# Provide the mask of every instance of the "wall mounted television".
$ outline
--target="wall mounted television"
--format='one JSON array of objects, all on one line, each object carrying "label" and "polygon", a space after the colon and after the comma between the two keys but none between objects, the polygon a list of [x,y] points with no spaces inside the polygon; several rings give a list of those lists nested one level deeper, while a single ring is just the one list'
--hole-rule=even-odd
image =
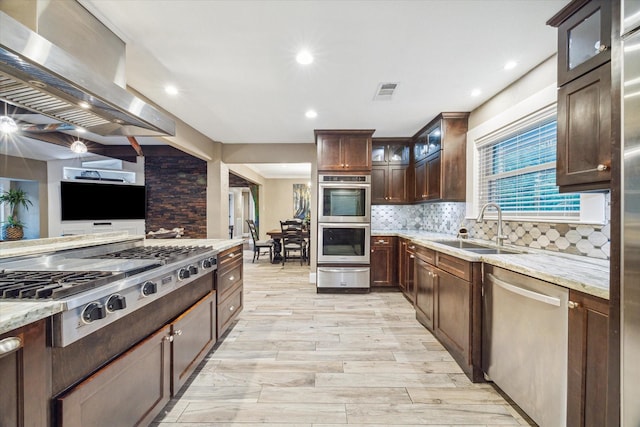
[{"label": "wall mounted television", "polygon": [[91,220],[123,220],[146,219],[146,186],[134,185],[61,181],[61,221]]}]

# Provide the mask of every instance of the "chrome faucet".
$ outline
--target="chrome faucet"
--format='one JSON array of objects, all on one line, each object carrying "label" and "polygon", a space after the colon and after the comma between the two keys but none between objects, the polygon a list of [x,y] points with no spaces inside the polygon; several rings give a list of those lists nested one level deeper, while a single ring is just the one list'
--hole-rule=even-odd
[{"label": "chrome faucet", "polygon": [[480,222],[484,220],[484,213],[487,207],[495,207],[497,211],[498,221],[497,225],[498,229],[496,239],[496,243],[499,247],[503,245],[503,241],[506,237],[502,235],[502,214],[501,209],[499,205],[495,203],[485,203],[482,207],[476,221]]}]

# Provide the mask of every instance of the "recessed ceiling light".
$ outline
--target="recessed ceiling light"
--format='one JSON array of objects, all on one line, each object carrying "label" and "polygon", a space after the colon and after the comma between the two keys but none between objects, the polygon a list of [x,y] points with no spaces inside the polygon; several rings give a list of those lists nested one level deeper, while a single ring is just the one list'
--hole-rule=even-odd
[{"label": "recessed ceiling light", "polygon": [[305,114],[306,117],[310,119],[318,117],[317,116],[317,112],[314,110],[308,110]]},{"label": "recessed ceiling light", "polygon": [[173,85],[168,85],[166,86],[165,87],[165,92],[170,95],[174,96],[178,94],[179,92],[177,87]]},{"label": "recessed ceiling light", "polygon": [[471,95],[472,97],[476,97],[480,95],[482,93],[480,89],[474,89],[473,91],[472,89]]},{"label": "recessed ceiling light", "polygon": [[311,53],[310,52],[306,50],[302,50],[297,54],[296,59],[297,62],[302,65],[308,65],[312,63],[314,59]]},{"label": "recessed ceiling light", "polygon": [[517,66],[517,62],[513,61],[508,61],[504,66],[504,70],[510,70],[516,67]]}]

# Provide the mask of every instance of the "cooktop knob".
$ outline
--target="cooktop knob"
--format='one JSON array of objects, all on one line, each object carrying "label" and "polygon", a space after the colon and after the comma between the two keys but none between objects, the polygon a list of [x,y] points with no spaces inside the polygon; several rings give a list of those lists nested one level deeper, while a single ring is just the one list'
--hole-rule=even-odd
[{"label": "cooktop knob", "polygon": [[190,277],[190,273],[188,269],[186,268],[181,268],[178,272],[178,278],[179,280],[183,280],[188,278]]},{"label": "cooktop knob", "polygon": [[106,308],[108,312],[112,312],[126,308],[126,301],[125,297],[118,294],[114,294],[109,297],[106,303]]},{"label": "cooktop knob", "polygon": [[157,293],[157,285],[155,282],[147,281],[142,285],[142,289],[141,291],[143,296],[147,297],[146,296]]},{"label": "cooktop knob", "polygon": [[94,321],[94,320],[98,320],[106,317],[107,313],[104,305],[97,302],[92,302],[85,307],[82,312],[82,320],[86,323],[90,323]]},{"label": "cooktop knob", "polygon": [[190,275],[196,275],[198,273],[198,269],[195,265],[191,265],[188,267]]},{"label": "cooktop knob", "polygon": [[212,264],[210,259],[205,259],[201,262],[201,266],[203,269],[207,269],[212,267]]}]

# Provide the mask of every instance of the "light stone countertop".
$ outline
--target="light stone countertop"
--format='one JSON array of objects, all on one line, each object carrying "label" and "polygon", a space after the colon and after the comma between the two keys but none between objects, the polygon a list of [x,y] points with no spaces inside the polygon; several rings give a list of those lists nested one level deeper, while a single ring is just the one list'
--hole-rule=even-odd
[{"label": "light stone countertop", "polygon": [[[371,236],[396,236],[409,239],[416,243],[434,250],[454,256],[472,262],[482,262],[539,279],[561,286],[605,299],[609,299],[609,261],[581,256],[509,245],[504,245],[505,249],[523,252],[518,254],[479,254],[434,242],[434,240],[457,240],[455,236],[449,234],[402,230],[373,230]],[[488,246],[496,246],[492,242],[470,239],[467,241]]]},{"label": "light stone countertop", "polygon": [[[135,240],[142,240],[144,236],[132,236],[125,232],[113,232],[88,235],[66,236],[62,237],[27,240],[0,243],[0,271],[2,267],[2,258],[43,254],[63,250],[82,248],[97,245]],[[61,312],[66,308],[63,301],[44,301],[40,302],[20,301],[0,301],[0,334],[2,334]],[[214,251],[220,252],[243,243],[243,239],[144,239],[145,246],[180,246],[191,245],[212,247]]]}]

